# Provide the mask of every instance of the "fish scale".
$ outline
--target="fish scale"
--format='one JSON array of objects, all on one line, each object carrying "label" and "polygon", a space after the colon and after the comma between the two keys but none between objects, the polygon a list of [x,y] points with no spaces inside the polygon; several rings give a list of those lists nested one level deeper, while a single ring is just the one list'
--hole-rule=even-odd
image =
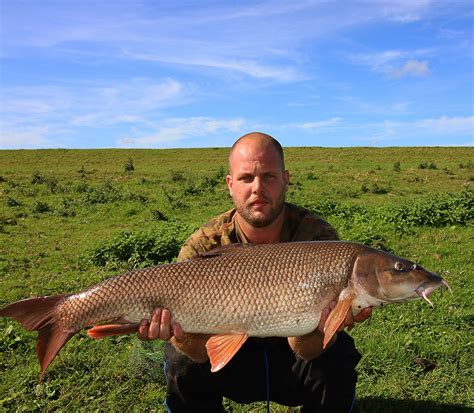
[{"label": "fish scale", "polygon": [[[243,331],[252,336],[284,336],[302,334],[315,328],[319,320],[320,311],[328,304],[347,283],[353,258],[363,247],[357,244],[339,244],[337,249],[332,242],[267,244],[244,248],[236,248],[231,252],[213,256],[194,259],[181,263],[173,263],[130,272],[107,280],[78,294],[69,296],[57,309],[64,330],[72,332],[89,325],[120,316],[132,322],[147,318],[156,306],[167,307],[186,332],[223,333],[230,330]],[[325,299],[318,299],[317,294],[328,293]]]}]

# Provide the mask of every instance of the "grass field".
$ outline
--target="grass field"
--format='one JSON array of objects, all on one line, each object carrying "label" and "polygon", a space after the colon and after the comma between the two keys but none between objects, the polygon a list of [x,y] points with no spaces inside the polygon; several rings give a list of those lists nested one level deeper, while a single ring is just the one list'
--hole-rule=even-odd
[{"label": "grass field", "polygon": [[[474,408],[473,336],[473,212],[474,148],[454,148],[290,148],[286,149],[287,165],[292,177],[288,199],[319,213],[337,228],[341,237],[390,250],[442,275],[452,287],[453,294],[440,290],[433,294],[434,308],[421,301],[379,309],[371,318],[350,331],[363,358],[359,365],[358,412],[472,412]],[[49,150],[0,152],[0,306],[25,297],[76,291],[126,269],[172,260],[184,239],[209,218],[232,207],[225,185],[227,150],[223,148],[174,150]],[[94,341],[81,332],[70,341],[50,367],[43,382],[38,384],[39,367],[35,352],[35,334],[25,332],[19,324],[8,319],[0,319],[0,411],[163,411],[164,381],[161,369],[161,342],[143,345],[136,338],[127,336]],[[237,412],[264,411],[264,404],[241,406],[226,400],[227,410]],[[273,404],[272,412],[293,411]]]}]

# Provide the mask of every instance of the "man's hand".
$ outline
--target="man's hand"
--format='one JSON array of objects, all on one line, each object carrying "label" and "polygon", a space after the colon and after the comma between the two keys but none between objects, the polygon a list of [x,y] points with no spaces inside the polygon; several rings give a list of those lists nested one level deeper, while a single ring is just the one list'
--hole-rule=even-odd
[{"label": "man's hand", "polygon": [[[312,332],[304,336],[292,337],[288,338],[289,345],[296,354],[306,360],[311,360],[319,356],[323,351],[324,325],[330,313],[335,307],[337,303],[334,300],[329,306],[323,309],[318,327]],[[372,308],[368,307],[362,310],[357,316],[353,316],[351,311],[348,312],[344,322],[338,330],[338,331],[342,331],[346,326],[349,330],[353,328],[355,322],[362,322],[371,316]],[[329,343],[329,347],[333,343],[336,338],[336,334]]]},{"label": "man's hand", "polygon": [[168,309],[157,307],[151,315],[150,320],[145,319],[141,320],[138,333],[138,338],[145,341],[159,339],[169,341],[173,336],[177,342],[181,342],[184,340],[185,336],[180,324],[172,320],[170,311]]}]

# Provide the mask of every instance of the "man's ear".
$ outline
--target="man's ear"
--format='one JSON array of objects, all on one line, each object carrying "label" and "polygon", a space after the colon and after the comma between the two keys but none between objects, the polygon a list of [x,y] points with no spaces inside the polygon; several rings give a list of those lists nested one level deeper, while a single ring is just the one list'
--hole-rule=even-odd
[{"label": "man's ear", "polygon": [[226,183],[231,197],[232,195],[233,197],[232,184],[233,184],[232,177],[231,175],[227,175],[226,178]]},{"label": "man's ear", "polygon": [[285,170],[283,174],[284,184],[285,192],[287,192],[289,188],[289,182],[290,178],[289,171],[287,170]]}]

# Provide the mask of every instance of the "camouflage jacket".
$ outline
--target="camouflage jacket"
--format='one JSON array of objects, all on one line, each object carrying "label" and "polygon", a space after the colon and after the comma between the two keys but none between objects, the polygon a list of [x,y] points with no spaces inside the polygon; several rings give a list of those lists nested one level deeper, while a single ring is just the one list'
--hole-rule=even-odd
[{"label": "camouflage jacket", "polygon": [[[178,261],[183,261],[222,245],[237,243],[246,243],[248,242],[236,219],[235,220],[236,212],[235,208],[212,219],[204,225],[188,238],[181,249],[178,257]],[[338,240],[338,235],[335,229],[323,219],[307,210],[289,203],[285,203],[285,212],[286,215],[280,239],[281,242],[320,240]]]}]

